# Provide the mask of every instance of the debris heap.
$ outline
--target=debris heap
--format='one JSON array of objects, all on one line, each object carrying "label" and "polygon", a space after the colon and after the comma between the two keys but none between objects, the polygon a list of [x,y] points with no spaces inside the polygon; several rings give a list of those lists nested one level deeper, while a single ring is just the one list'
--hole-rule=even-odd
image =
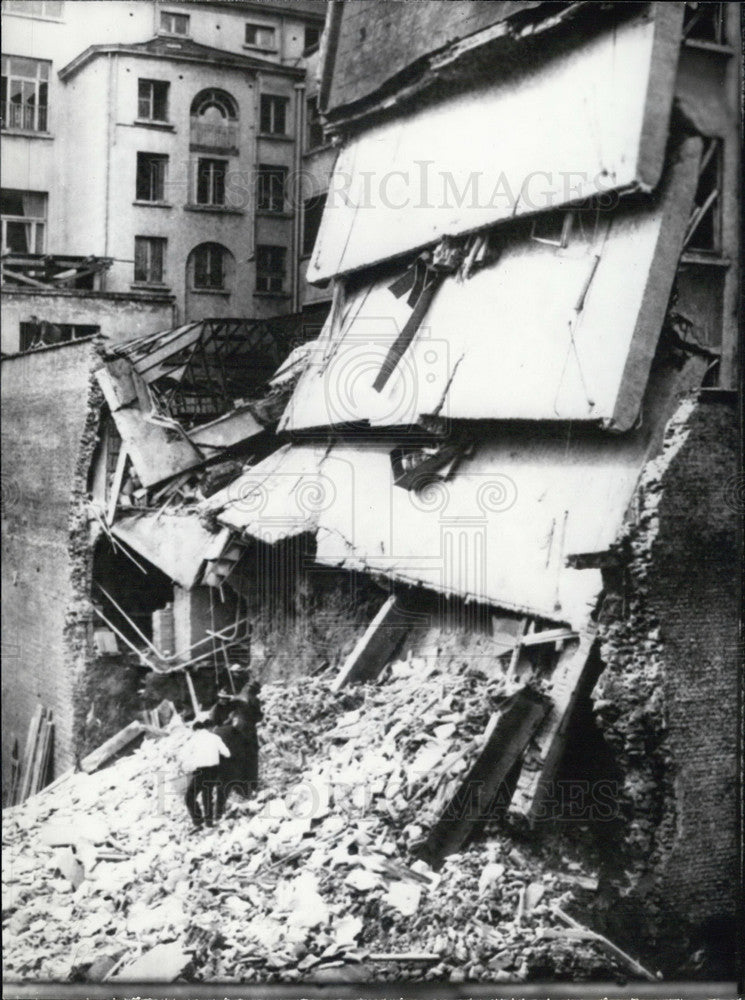
[{"label": "debris heap", "polygon": [[252,800],[233,799],[217,827],[192,833],[182,796],[185,780],[180,763],[192,730],[176,715],[160,737],[147,739],[135,753],[94,774],[73,774],[7,813],[4,826],[3,909],[6,977],[10,980],[354,981],[411,979],[520,981],[543,976],[586,979],[627,974],[628,964],[609,954],[604,941],[571,921],[560,907],[571,906],[572,889],[593,882],[591,874],[514,840],[505,826],[447,859],[437,873],[415,857],[416,847],[479,751],[487,720],[505,691],[474,669],[444,675],[433,662],[415,660],[391,665],[384,683],[336,691],[319,677],[264,689],[265,723],[262,728],[262,788]]}]

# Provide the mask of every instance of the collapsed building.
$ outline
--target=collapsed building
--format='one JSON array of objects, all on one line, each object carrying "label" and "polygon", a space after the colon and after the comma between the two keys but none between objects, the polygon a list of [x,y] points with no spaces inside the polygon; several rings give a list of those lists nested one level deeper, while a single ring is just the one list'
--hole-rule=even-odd
[{"label": "collapsed building", "polygon": [[[27,425],[11,448],[6,563],[18,639],[11,684],[34,660],[54,660],[55,770],[59,774],[126,722],[120,714],[164,693],[195,711],[247,664],[271,681],[333,670],[336,687],[375,680],[395,657],[444,657],[504,681],[505,701],[490,721],[468,780],[479,789],[475,815],[455,795],[456,822],[434,819],[418,855],[434,867],[463,846],[497,801],[515,831],[538,833],[554,819],[603,820],[593,781],[614,778],[614,822],[601,830],[609,893],[595,904],[607,928],[673,949],[685,926],[696,941],[718,932],[735,913],[738,600],[735,583],[740,484],[736,460],[737,67],[726,42],[737,30],[727,4],[385,3],[331,4],[323,45],[319,105],[339,151],[307,278],[334,291],[330,315],[318,340],[294,344],[273,321],[203,320],[102,350],[89,340],[5,361],[10,417]],[[51,446],[47,431],[54,411],[63,412],[54,464],[35,463]],[[566,802],[560,778],[572,768],[581,799]],[[598,745],[609,758],[606,771],[593,769]],[[48,392],[28,394],[43,369]]]}]

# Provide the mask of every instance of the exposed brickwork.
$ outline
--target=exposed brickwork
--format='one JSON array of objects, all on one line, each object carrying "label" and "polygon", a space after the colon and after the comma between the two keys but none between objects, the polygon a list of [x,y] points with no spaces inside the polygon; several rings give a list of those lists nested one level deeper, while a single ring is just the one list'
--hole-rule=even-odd
[{"label": "exposed brickwork", "polygon": [[[55,713],[54,765],[58,774],[74,760],[74,675],[87,648],[87,626],[84,618],[71,619],[87,575],[87,523],[82,503],[94,432],[90,422],[97,420],[91,371],[96,352],[89,342],[7,359],[2,363],[3,557],[3,618],[4,622],[2,740],[4,793],[9,775],[10,752],[14,735],[23,749],[30,719],[39,701]],[[69,642],[73,628],[77,650],[73,656]]]},{"label": "exposed brickwork", "polygon": [[727,403],[684,404],[669,426],[664,452],[644,473],[637,510],[628,537],[633,556],[624,612],[604,622],[602,654],[607,665],[594,694],[606,737],[624,771],[624,794],[627,817],[619,863],[625,874],[622,894],[639,904],[640,933],[670,952],[671,961],[684,963],[700,939],[699,930],[709,921],[735,916],[737,877],[736,801],[739,679],[737,632],[740,606],[738,592],[738,515],[733,488],[738,452],[736,415]]}]

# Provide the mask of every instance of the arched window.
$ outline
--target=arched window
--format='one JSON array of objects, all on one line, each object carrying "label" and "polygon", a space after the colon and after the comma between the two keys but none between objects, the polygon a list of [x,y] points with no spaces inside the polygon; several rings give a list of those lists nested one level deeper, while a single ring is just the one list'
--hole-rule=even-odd
[{"label": "arched window", "polygon": [[219,150],[223,152],[237,152],[238,132],[238,105],[230,94],[220,89],[210,88],[199,93],[194,99],[191,106],[191,147],[199,149]]},{"label": "arched window", "polygon": [[234,268],[234,259],[232,253],[220,243],[208,242],[199,245],[192,250],[188,260],[189,282],[191,288],[195,291],[231,291]]}]

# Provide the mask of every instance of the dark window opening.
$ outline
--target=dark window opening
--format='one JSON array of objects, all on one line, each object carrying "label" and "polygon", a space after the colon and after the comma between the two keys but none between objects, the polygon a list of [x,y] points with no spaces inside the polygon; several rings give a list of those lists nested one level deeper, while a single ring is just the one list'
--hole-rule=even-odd
[{"label": "dark window opening", "polygon": [[257,247],[256,260],[256,291],[270,293],[282,293],[284,289],[286,259],[287,251],[286,247],[273,245],[263,245]]},{"label": "dark window opening", "polygon": [[20,338],[20,350],[25,351],[39,347],[68,342],[95,335],[100,333],[100,325],[55,323],[33,317],[29,320],[19,324]]},{"label": "dark window opening", "polygon": [[228,163],[224,160],[206,159],[200,159],[198,163],[197,180],[197,191],[196,202],[200,205],[221,206],[225,205],[225,180]]},{"label": "dark window opening", "polygon": [[287,113],[289,102],[288,98],[264,94],[260,98],[260,131],[266,134],[285,135],[287,126]]},{"label": "dark window opening", "polygon": [[285,211],[286,188],[288,169],[283,166],[260,164],[258,170],[258,180],[257,205],[259,210],[280,213]]},{"label": "dark window opening", "polygon": [[147,79],[138,79],[138,119],[145,121],[167,122],[168,118],[168,99],[169,83],[165,81],[159,81]]},{"label": "dark window opening", "polygon": [[725,19],[725,4],[718,2],[687,2],[685,6],[683,33],[683,39],[688,40],[706,41],[716,44],[726,44]]},{"label": "dark window opening", "polygon": [[314,149],[323,145],[325,141],[323,126],[320,115],[318,105],[318,97],[313,97],[308,99],[307,104],[307,128],[306,141],[308,150]]},{"label": "dark window opening", "polygon": [[186,14],[167,11],[161,11],[160,16],[160,27],[163,32],[176,35],[187,36],[189,33],[189,25],[190,17]]},{"label": "dark window opening", "polygon": [[193,262],[193,284],[195,289],[225,290],[225,250],[220,244],[212,243],[207,243],[195,248]]},{"label": "dark window opening", "polygon": [[722,142],[720,138],[708,139],[701,160],[698,183],[693,209],[685,236],[684,247],[689,251],[721,252],[721,202],[722,180]]},{"label": "dark window opening", "polygon": [[135,282],[145,283],[162,284],[165,277],[165,256],[167,240],[161,237],[151,237],[135,236],[135,251],[134,278]]},{"label": "dark window opening", "polygon": [[317,50],[320,43],[321,31],[320,27],[306,26],[304,30],[304,48],[303,55],[308,56]]},{"label": "dark window opening", "polygon": [[258,48],[269,51],[274,51],[277,47],[275,27],[268,25],[253,23],[245,23],[245,44],[248,46]]},{"label": "dark window opening", "polygon": [[140,201],[155,202],[161,202],[165,200],[165,187],[168,156],[143,152],[137,152],[136,199]]},{"label": "dark window opening", "polygon": [[47,194],[43,192],[24,191],[12,189],[3,189],[0,196],[2,204],[2,251],[22,254],[35,253],[39,254],[45,252],[45,232],[47,209]]},{"label": "dark window opening", "polygon": [[48,115],[48,85],[51,63],[33,58],[3,55],[1,85],[2,125],[3,129],[17,129],[43,132],[47,131]]},{"label": "dark window opening", "polygon": [[304,202],[303,215],[303,243],[302,250],[304,255],[311,254],[313,250],[320,227],[327,195],[325,193],[308,199]]}]

